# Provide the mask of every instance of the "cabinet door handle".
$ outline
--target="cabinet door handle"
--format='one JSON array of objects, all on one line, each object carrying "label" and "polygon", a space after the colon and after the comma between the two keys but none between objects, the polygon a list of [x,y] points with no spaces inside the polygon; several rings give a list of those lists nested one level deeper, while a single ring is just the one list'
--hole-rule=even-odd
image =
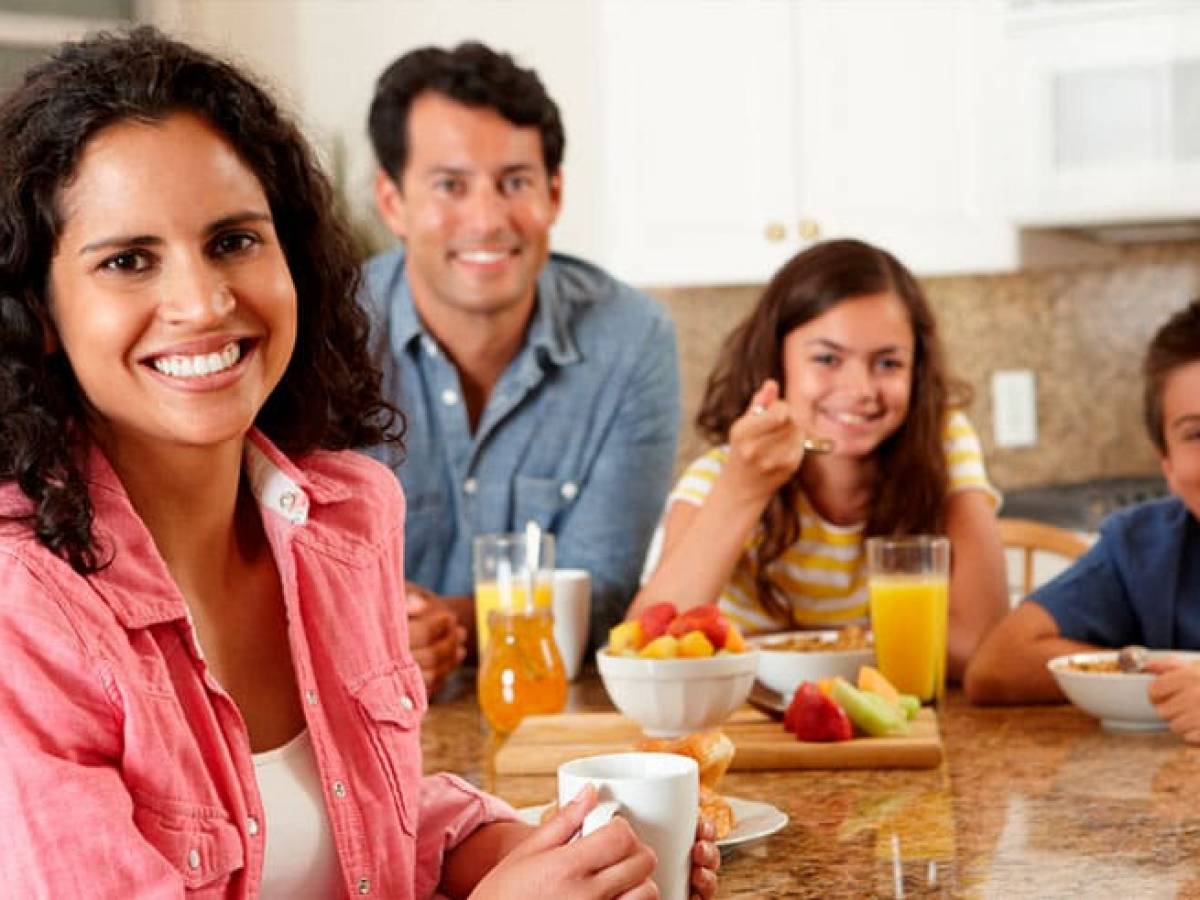
[{"label": "cabinet door handle", "polygon": [[804,218],[799,221],[797,228],[799,236],[805,240],[816,240],[820,235],[820,226],[814,219],[808,218]]},{"label": "cabinet door handle", "polygon": [[776,222],[770,222],[765,229],[765,235],[768,241],[773,242],[778,242],[783,240],[786,236],[786,228],[782,223]]}]

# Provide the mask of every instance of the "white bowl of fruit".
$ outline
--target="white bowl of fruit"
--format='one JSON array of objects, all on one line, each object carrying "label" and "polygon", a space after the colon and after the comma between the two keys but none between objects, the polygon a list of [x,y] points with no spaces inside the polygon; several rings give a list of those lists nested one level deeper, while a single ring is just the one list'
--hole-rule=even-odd
[{"label": "white bowl of fruit", "polygon": [[672,603],[659,603],[648,607],[638,619],[624,622],[610,630],[609,644],[597,653],[598,670],[607,693],[620,712],[637,722],[649,737],[674,737],[718,726],[746,701],[758,668],[758,650],[748,645],[738,629],[710,603],[678,613]]}]

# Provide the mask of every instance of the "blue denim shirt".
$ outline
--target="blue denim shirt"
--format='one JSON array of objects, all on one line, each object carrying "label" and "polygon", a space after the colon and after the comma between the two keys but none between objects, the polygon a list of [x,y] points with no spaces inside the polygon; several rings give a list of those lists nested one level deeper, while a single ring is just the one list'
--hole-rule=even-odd
[{"label": "blue denim shirt", "polygon": [[475,432],[471,432],[458,372],[418,317],[409,290],[403,249],[374,257],[365,267],[365,301],[373,320],[372,353],[382,369],[385,395],[407,415],[406,452],[402,460],[380,447],[368,452],[394,469],[407,495],[405,574],[409,580],[444,595],[472,594],[472,540],[481,533],[520,531],[530,518],[556,536],[556,566],[588,569],[592,578],[592,643],[601,643],[636,591],[642,561],[669,487],[680,418],[680,391],[675,336],[670,318],[657,303],[584,261],[553,253],[537,280],[537,303],[523,345],[492,391]]},{"label": "blue denim shirt", "polygon": [[1034,591],[1029,599],[1043,606],[1057,622],[1061,636],[1105,647],[1121,647],[1132,643],[1160,649],[1200,650],[1200,524],[1179,499],[1172,497],[1141,504],[1115,513],[1101,522],[1099,539],[1090,550],[1059,576]]}]

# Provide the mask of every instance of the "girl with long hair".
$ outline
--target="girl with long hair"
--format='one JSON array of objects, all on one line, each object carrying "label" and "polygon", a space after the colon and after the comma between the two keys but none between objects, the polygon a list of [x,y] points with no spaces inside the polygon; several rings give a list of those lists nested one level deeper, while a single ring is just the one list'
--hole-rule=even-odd
[{"label": "girl with long hair", "polygon": [[[630,618],[655,601],[670,600],[681,609],[717,600],[729,617],[749,632],[826,628],[865,621],[867,610],[863,540],[872,535],[946,534],[953,542],[947,671],[957,679],[981,638],[1007,609],[1003,553],[994,519],[999,497],[987,481],[978,440],[961,410],[967,391],[948,376],[934,318],[917,281],[891,254],[858,240],[833,240],[805,249],[779,270],[746,320],[728,337],[709,381],[697,418],[698,430],[716,446],[687,467],[668,500],[660,561],[630,608]],[[832,446],[827,454],[805,450],[806,446]]]}]

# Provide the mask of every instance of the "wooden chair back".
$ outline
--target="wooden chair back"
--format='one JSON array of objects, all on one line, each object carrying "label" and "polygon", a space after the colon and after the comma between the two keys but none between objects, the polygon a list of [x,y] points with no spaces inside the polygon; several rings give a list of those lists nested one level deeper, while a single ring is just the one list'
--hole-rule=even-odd
[{"label": "wooden chair back", "polygon": [[1021,598],[1027,596],[1034,587],[1034,556],[1040,552],[1061,556],[1073,561],[1082,555],[1088,548],[1088,543],[1074,533],[1059,527],[1031,520],[1001,517],[998,521],[1002,542],[1005,547],[1022,550],[1022,577]]}]

